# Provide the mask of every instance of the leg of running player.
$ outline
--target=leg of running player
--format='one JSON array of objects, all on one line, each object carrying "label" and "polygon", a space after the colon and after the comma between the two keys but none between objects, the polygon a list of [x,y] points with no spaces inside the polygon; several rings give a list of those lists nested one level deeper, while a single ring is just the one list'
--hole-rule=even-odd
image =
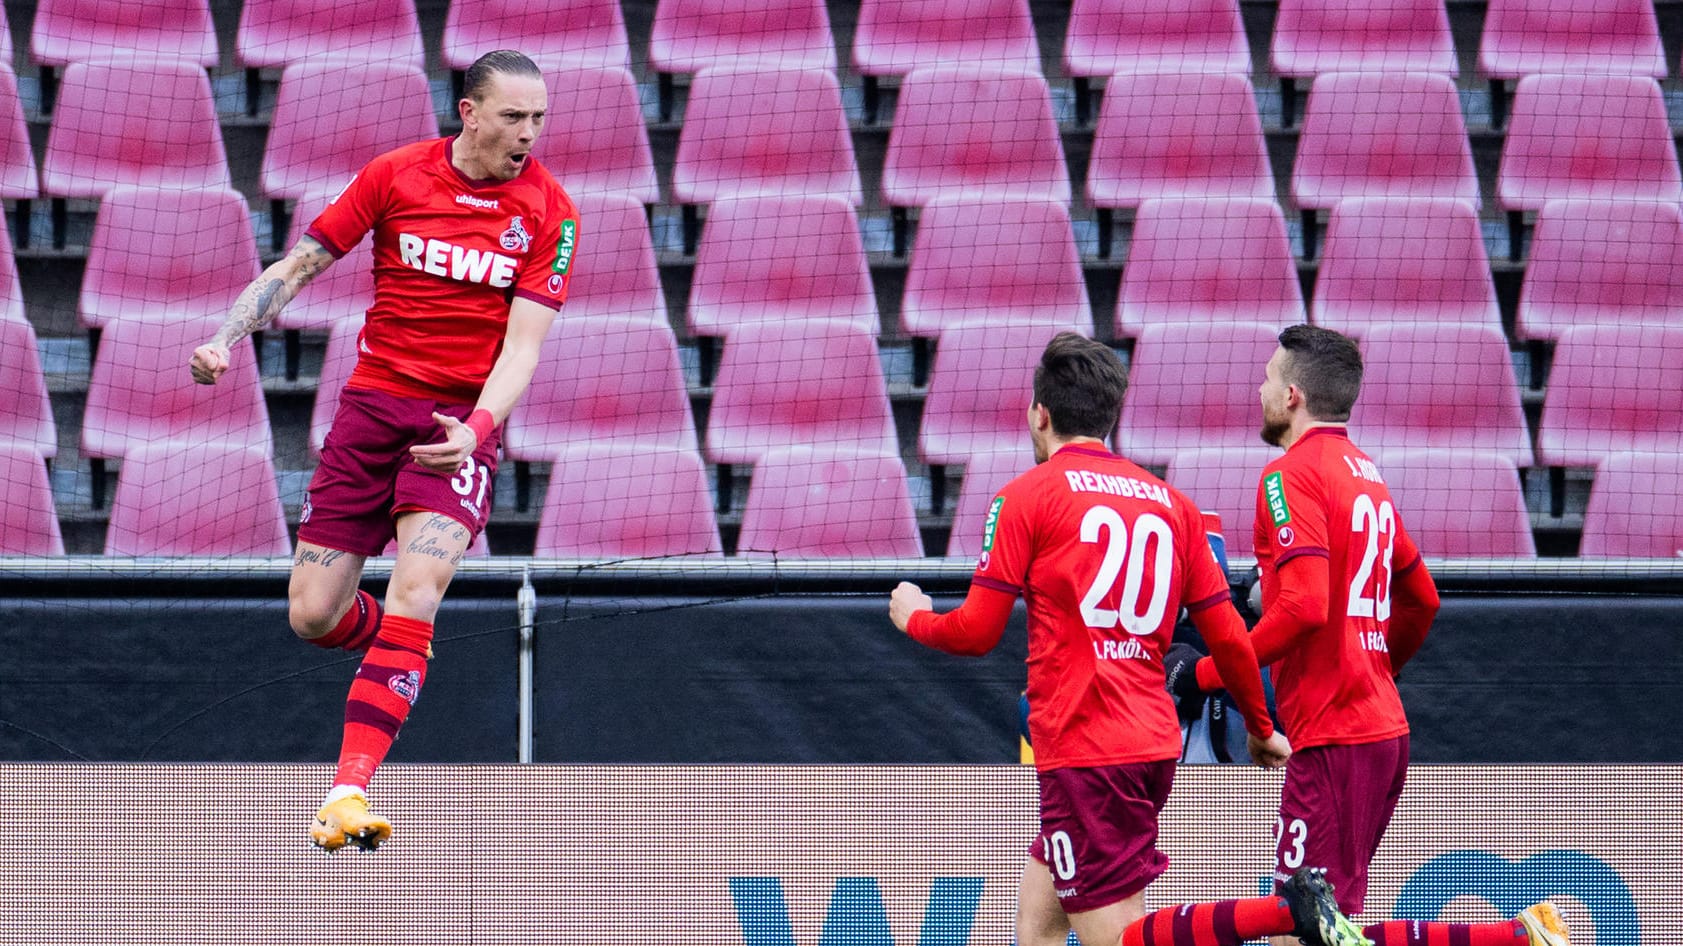
[{"label": "leg of running player", "polygon": [[1016,946],[1065,946],[1071,927],[1069,919],[1057,900],[1053,878],[1048,867],[1037,859],[1028,857],[1020,886],[1016,925]]},{"label": "leg of running player", "polygon": [[288,621],[297,637],[321,647],[363,651],[371,644],[378,629],[380,614],[379,604],[369,595],[358,588],[367,557],[300,541],[297,546],[288,589]]},{"label": "leg of running player", "polygon": [[420,511],[401,514],[396,522],[398,550],[387,593],[386,610],[374,642],[353,680],[347,701],[342,748],[333,787],[318,813],[312,836],[318,845],[332,851],[347,842],[372,850],[391,835],[390,821],[368,810],[367,787],[400,730],[423,685],[436,612],[472,537],[470,530],[456,520],[435,512]]}]

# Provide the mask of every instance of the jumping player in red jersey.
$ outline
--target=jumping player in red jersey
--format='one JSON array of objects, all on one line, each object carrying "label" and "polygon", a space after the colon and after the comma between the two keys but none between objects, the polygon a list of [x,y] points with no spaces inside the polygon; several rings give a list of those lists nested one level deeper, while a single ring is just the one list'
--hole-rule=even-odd
[{"label": "jumping player in red jersey", "polygon": [[[1324,870],[1344,915],[1362,912],[1369,866],[1402,792],[1407,766],[1409,728],[1394,678],[1421,646],[1440,604],[1436,587],[1399,516],[1377,465],[1352,442],[1345,426],[1359,392],[1363,368],[1358,348],[1351,339],[1324,328],[1296,324],[1282,332],[1260,388],[1264,440],[1287,451],[1264,469],[1258,488],[1254,531],[1264,611],[1250,638],[1259,663],[1272,666],[1279,716],[1296,749],[1287,769],[1276,827],[1276,884],[1282,884],[1304,867]],[[1358,929],[1345,917],[1332,923],[1332,946],[1528,946],[1566,946],[1569,932],[1555,907],[1544,901],[1509,921],[1476,925],[1393,921]],[[1207,657],[1186,673],[1178,653],[1169,670],[1183,700],[1222,686],[1228,672]],[[1290,937],[1279,937],[1276,946],[1295,946]]]},{"label": "jumping player in red jersey", "polygon": [[1144,915],[1143,889],[1166,869],[1168,858],[1156,849],[1157,817],[1168,795],[1181,746],[1178,716],[1165,687],[1163,661],[1180,608],[1187,607],[1227,677],[1246,722],[1252,758],[1276,769],[1291,755],[1291,747],[1271,726],[1254,657],[1222,573],[1207,543],[1201,513],[1184,495],[1103,445],[1118,421],[1125,381],[1121,362],[1107,346],[1068,332],[1051,340],[1035,373],[1028,423],[1038,467],[1007,484],[990,506],[982,552],[966,600],[957,610],[939,615],[918,586],[903,582],[893,590],[889,611],[894,624],[922,644],[960,655],[982,655],[998,644],[1017,596],[1029,605],[1028,695],[1041,796],[1041,829],[1029,852],[1020,892],[1016,941],[1024,946],[1064,942],[1072,926],[1086,946],[1165,946],[1184,928],[1187,946],[1232,946],[1260,936],[1304,930],[1334,906],[1307,884],[1279,896],[1175,907]]},{"label": "jumping player in red jersey", "polygon": [[[467,548],[486,524],[497,461],[498,428],[530,382],[544,337],[566,296],[579,223],[573,201],[530,152],[547,110],[547,90],[537,65],[519,52],[504,50],[483,55],[466,73],[459,135],[404,146],[375,158],[347,184],[285,256],[242,292],[221,329],[191,355],[193,380],[212,385],[229,366],[229,346],[267,324],[306,284],[372,230],[376,297],[358,341],[358,362],[345,388],[302,511],[289,592],[289,619],[295,634],[319,646],[367,652],[349,692],[338,773],[309,830],[313,843],[330,852],[350,843],[371,851],[391,835],[391,823],[368,809],[367,787],[422,688],[439,603]],[[383,606],[358,586],[367,557],[380,554],[395,536],[398,551]]]}]

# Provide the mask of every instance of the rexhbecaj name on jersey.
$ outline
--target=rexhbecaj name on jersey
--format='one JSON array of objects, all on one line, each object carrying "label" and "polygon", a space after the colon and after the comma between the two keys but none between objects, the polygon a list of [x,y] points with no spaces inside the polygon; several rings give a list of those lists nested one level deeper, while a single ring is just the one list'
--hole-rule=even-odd
[{"label": "rexhbecaj name on jersey", "polygon": [[1082,470],[1065,470],[1064,474],[1071,492],[1096,492],[1111,495],[1155,501],[1166,507],[1173,508],[1167,488],[1160,484],[1151,484],[1134,478],[1105,474]]}]

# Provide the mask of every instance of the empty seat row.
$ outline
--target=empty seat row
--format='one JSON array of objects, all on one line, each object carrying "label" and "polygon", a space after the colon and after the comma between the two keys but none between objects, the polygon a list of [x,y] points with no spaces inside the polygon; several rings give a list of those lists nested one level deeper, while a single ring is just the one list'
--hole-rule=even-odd
[{"label": "empty seat row", "polygon": [[[1654,9],[1646,0],[1492,0],[1484,21],[1478,59],[1480,74],[1499,79],[1552,71],[1620,72],[1663,78],[1666,70]],[[1278,76],[1303,78],[1330,71],[1413,70],[1457,74],[1453,40],[1442,0],[1394,0],[1355,7],[1329,0],[1281,0],[1270,43],[1270,66]],[[1249,50],[1235,0],[1172,3],[1167,0],[1078,0],[1071,6],[1062,59],[1067,75],[1102,78],[1120,72],[1192,67],[1249,72]],[[853,39],[851,64],[864,76],[901,75],[929,62],[987,62],[1039,69],[1039,48],[1026,0],[864,0]],[[789,0],[748,8],[715,0],[661,0],[656,6],[649,49],[650,64],[661,73],[695,72],[729,58],[771,59],[785,64],[834,69],[838,59],[825,5],[819,0]],[[322,53],[344,53],[423,64],[422,38],[412,1],[356,0],[325,5],[307,0],[246,0],[236,34],[236,59],[246,67],[280,66]],[[533,0],[453,0],[447,14],[440,46],[446,66],[460,70],[490,48],[521,48],[541,58],[588,57],[601,65],[630,62],[623,14],[613,0],[575,0],[561,5]],[[219,56],[207,0],[114,5],[85,0],[43,0],[31,31],[31,56],[43,65],[64,65],[120,51],[164,52],[213,67]]]},{"label": "empty seat row", "polygon": [[[874,336],[841,323],[767,323],[741,329],[726,344],[704,431],[699,439],[671,330],[660,321],[558,320],[547,343],[551,356],[508,421],[508,454],[513,461],[542,463],[569,444],[633,439],[691,451],[700,445],[712,463],[745,466],[783,445],[828,444],[895,456],[900,445]],[[1683,328],[1584,327],[1567,330],[1559,343],[1533,452],[1506,343],[1493,327],[1400,324],[1372,328],[1361,341],[1369,368],[1352,422],[1372,451],[1409,447],[1475,449],[1499,454],[1518,467],[1591,467],[1618,450],[1683,453]],[[249,341],[235,347],[232,369],[214,389],[184,382],[185,353],[208,336],[216,321],[194,318],[154,322],[117,321],[104,330],[81,423],[81,456],[96,461],[124,458],[148,442],[194,440],[274,451],[269,419]],[[1162,466],[1187,449],[1254,443],[1256,379],[1276,344],[1277,327],[1253,323],[1149,326],[1134,351],[1116,446],[1135,461]],[[1039,351],[1058,327],[1045,324],[959,324],[941,340],[916,442],[919,455],[930,466],[961,465],[971,456],[1010,448],[1022,439],[1022,415]],[[49,457],[56,443],[38,364],[25,364],[33,350],[26,323],[4,323],[17,338],[7,346],[5,433]],[[318,449],[354,352],[357,322],[347,321],[334,333],[318,392],[311,442]]]},{"label": "empty seat row", "polygon": [[[159,441],[135,448],[125,459],[111,507],[104,552],[113,556],[286,556],[292,549],[271,458],[259,449],[219,443]],[[720,557],[722,549],[704,466],[695,452],[654,445],[623,442],[572,449],[555,456],[534,550],[538,556],[607,559],[677,556]],[[858,558],[922,556],[923,546],[903,467],[898,457],[843,449],[795,446],[770,451],[757,465],[742,515],[737,554],[757,558]],[[0,472],[12,487],[0,511],[0,555],[62,555],[65,551],[44,458],[29,445],[0,440]]]},{"label": "empty seat row", "polygon": [[[1134,338],[1149,324],[1251,321],[1280,326],[1309,321],[1359,337],[1372,324],[1406,322],[1500,328],[1502,323],[1475,210],[1455,199],[1361,198],[1340,202],[1329,217],[1326,250],[1306,309],[1282,214],[1274,202],[1255,199],[1151,200],[1140,207],[1118,289],[1113,331]],[[707,219],[685,307],[687,331],[696,337],[727,336],[738,326],[763,321],[835,321],[875,334],[882,321],[855,213],[838,197],[752,197],[719,202]],[[939,339],[949,326],[965,321],[1032,322],[1092,333],[1093,314],[1068,212],[1054,201],[936,201],[923,212],[900,303],[899,331],[914,338]],[[81,325],[97,329],[119,319],[221,315],[261,267],[245,200],[233,191],[120,188],[107,195],[95,223],[77,309]],[[1577,325],[1683,324],[1683,209],[1674,203],[1578,200],[1552,202],[1539,214],[1534,253],[1522,285],[1515,332],[1520,339],[1553,339]],[[644,206],[632,195],[588,192],[577,199],[586,226],[568,318],[626,315],[664,320],[668,311]],[[302,292],[276,319],[279,329],[321,331],[366,311],[373,297],[370,240],[364,239]],[[0,245],[0,287],[12,318],[23,318],[23,303],[10,246]],[[298,202],[288,239],[296,240],[327,199],[320,195]]]},{"label": "empty seat row", "polygon": [[[1070,177],[1044,79],[1022,71],[952,66],[915,71],[905,82],[882,168],[882,198],[896,213],[896,251],[905,252],[908,226],[905,210],[948,197],[1024,197],[1070,203]],[[823,71],[754,67],[704,70],[695,83],[672,174],[672,198],[686,209],[685,249],[694,250],[698,206],[733,197],[828,193],[860,207],[861,178],[835,78]],[[1098,212],[1100,256],[1110,253],[1111,212],[1156,197],[1273,197],[1274,183],[1248,78],[1231,74],[1118,75],[1096,128],[1085,197]],[[1315,255],[1315,213],[1351,196],[1432,196],[1481,201],[1456,91],[1447,78],[1427,73],[1333,73],[1316,79],[1291,179],[1292,200],[1305,214],[1304,253]],[[97,198],[114,185],[228,187],[230,178],[208,83],[201,70],[185,62],[128,61],[69,67],[40,172],[40,191],[54,197]],[[1522,80],[1496,186],[1500,206],[1519,215],[1557,197],[1683,199],[1675,146],[1657,84],[1645,77],[1549,75]],[[259,189],[270,199],[289,202],[336,190],[376,153],[439,133],[425,74],[407,65],[318,61],[288,67],[261,164]],[[596,109],[559,109],[534,150],[576,192],[624,190],[651,204],[660,192],[631,76],[623,68],[579,69],[547,73],[558,101],[593,92]],[[0,78],[0,98],[12,92],[9,152],[15,161],[9,196],[34,197],[34,163],[10,76]],[[156,98],[173,103],[165,120],[149,117]]]}]

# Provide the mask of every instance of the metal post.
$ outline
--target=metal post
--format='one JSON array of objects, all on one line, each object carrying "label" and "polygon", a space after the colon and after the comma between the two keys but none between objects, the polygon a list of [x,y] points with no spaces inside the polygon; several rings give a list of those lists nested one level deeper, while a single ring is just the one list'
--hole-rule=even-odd
[{"label": "metal post", "polygon": [[523,569],[522,584],[517,594],[517,609],[520,626],[520,643],[518,673],[519,704],[518,719],[518,763],[529,764],[533,761],[533,688],[533,645],[536,603],[535,589],[530,581],[529,569]]}]

